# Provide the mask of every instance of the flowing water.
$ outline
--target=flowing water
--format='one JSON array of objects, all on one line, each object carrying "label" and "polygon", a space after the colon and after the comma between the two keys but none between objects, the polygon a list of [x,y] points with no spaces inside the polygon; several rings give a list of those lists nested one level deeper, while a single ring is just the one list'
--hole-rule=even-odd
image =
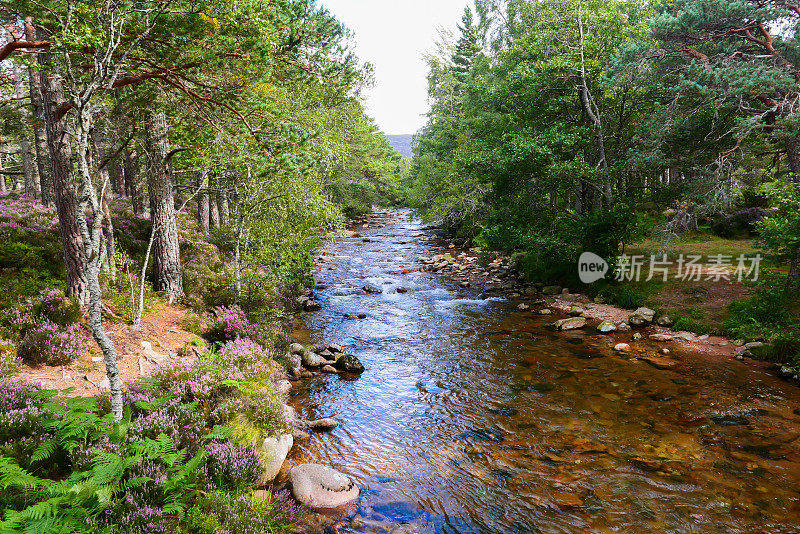
[{"label": "flowing water", "polygon": [[[358,380],[319,375],[296,390],[292,403],[305,418],[333,417],[342,424],[332,433],[314,435],[310,442],[296,445],[291,461],[328,464],[354,478],[363,489],[358,510],[343,532],[519,533],[528,532],[800,532],[800,391],[756,365],[674,352],[681,364],[674,370],[658,370],[638,360],[612,353],[613,344],[630,336],[613,338],[592,332],[556,333],[547,328],[554,319],[516,311],[516,303],[499,298],[484,298],[475,290],[463,290],[433,273],[391,274],[402,269],[419,269],[418,255],[430,253],[429,231],[405,211],[397,211],[389,226],[362,232],[364,236],[340,240],[329,247],[330,261],[317,268],[318,296],[324,311],[310,314],[295,335],[303,342],[338,342],[360,357],[368,370]],[[367,282],[380,286],[384,293],[365,296],[360,290]]]}]

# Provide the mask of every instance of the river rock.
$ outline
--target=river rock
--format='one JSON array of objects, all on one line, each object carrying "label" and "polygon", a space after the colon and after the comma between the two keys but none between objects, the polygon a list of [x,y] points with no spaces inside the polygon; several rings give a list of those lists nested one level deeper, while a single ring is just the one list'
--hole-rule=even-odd
[{"label": "river rock", "polygon": [[279,393],[283,395],[287,394],[291,391],[292,387],[291,383],[287,380],[278,380],[275,384],[275,388]]},{"label": "river rock", "polygon": [[336,368],[331,365],[325,365],[319,370],[323,373],[330,374],[336,374],[339,372]]},{"label": "river rock", "polygon": [[304,346],[298,343],[292,343],[289,347],[289,353],[291,354],[298,355],[302,355],[305,349]]},{"label": "river rock", "polygon": [[543,315],[548,315],[552,314],[552,310],[548,308],[545,308],[538,311],[538,314]]},{"label": "river rock", "polygon": [[666,314],[661,314],[658,318],[656,322],[659,326],[669,327],[673,325],[674,321],[670,318],[670,316]]},{"label": "river rock", "polygon": [[308,428],[318,431],[327,431],[332,430],[338,427],[338,422],[333,419],[329,418],[320,419],[308,422]]},{"label": "river rock", "polygon": [[628,317],[628,324],[635,327],[639,327],[647,325],[648,321],[642,316],[636,313],[635,313]]},{"label": "river rock", "polygon": [[293,445],[293,436],[290,434],[284,434],[277,438],[271,437],[265,439],[259,451],[261,468],[259,477],[256,483],[257,487],[262,487],[273,481],[278,474],[289,452]]},{"label": "river rock", "polygon": [[654,319],[656,312],[653,310],[645,307],[641,307],[635,310],[634,314],[643,317],[648,323],[652,323]]},{"label": "river rock", "polygon": [[302,504],[316,510],[328,510],[342,507],[357,500],[361,491],[349,477],[337,471],[330,467],[316,464],[301,464],[290,471],[289,480],[293,496]]},{"label": "river rock", "polygon": [[573,306],[568,313],[569,315],[574,317],[579,316],[583,316],[586,312],[584,309],[579,306]]},{"label": "river rock", "polygon": [[630,325],[626,322],[622,322],[617,325],[617,331],[622,332],[629,332],[632,330]]},{"label": "river rock", "polygon": [[697,337],[693,334],[691,332],[681,331],[674,334],[673,335],[673,339],[680,339],[686,341],[696,341]]},{"label": "river rock", "polygon": [[642,339],[642,334],[637,332],[633,334],[632,339],[634,341],[638,341]]},{"label": "river rock", "polygon": [[328,364],[328,360],[317,354],[313,352],[309,351],[305,351],[302,357],[302,361],[303,365],[309,368],[318,368]]},{"label": "river rock", "polygon": [[558,330],[566,331],[571,330],[580,329],[585,327],[587,323],[586,319],[582,317],[571,317],[573,318],[559,320],[554,323],[554,327]]},{"label": "river rock", "polygon": [[526,304],[522,303],[517,306],[518,310],[523,311],[528,311],[530,307]]},{"label": "river rock", "polygon": [[631,348],[629,344],[624,343],[620,343],[616,345],[615,344],[614,350],[618,352],[630,352]]},{"label": "river rock", "polygon": [[343,347],[341,345],[335,344],[331,344],[327,347],[330,352],[331,352],[335,354],[344,352],[343,351]]},{"label": "river rock", "polygon": [[611,333],[617,331],[617,326],[611,321],[606,320],[602,322],[597,326],[597,330],[602,333]]},{"label": "river rock", "polygon": [[311,300],[307,300],[303,305],[303,307],[304,311],[309,312],[314,312],[318,311],[322,309],[322,307],[318,302]]},{"label": "river rock", "polygon": [[556,295],[560,294],[562,289],[561,286],[546,286],[542,288],[542,293],[545,295]]},{"label": "river rock", "polygon": [[364,372],[365,368],[361,361],[356,356],[348,354],[345,354],[338,358],[334,365],[338,370],[349,373],[360,374]]},{"label": "river rock", "polygon": [[288,354],[288,360],[291,368],[296,369],[302,369],[302,356],[296,353]]},{"label": "river rock", "polygon": [[367,283],[362,289],[367,293],[374,294],[379,294],[383,292],[382,288],[381,288],[376,285],[371,283]]}]

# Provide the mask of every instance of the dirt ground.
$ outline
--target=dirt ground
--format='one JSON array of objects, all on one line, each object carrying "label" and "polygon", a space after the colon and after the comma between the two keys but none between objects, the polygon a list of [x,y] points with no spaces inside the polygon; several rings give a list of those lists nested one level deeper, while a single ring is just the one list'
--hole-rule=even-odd
[{"label": "dirt ground", "polygon": [[[118,363],[123,384],[130,382],[141,376],[147,376],[159,365],[197,358],[192,351],[185,358],[180,355],[187,341],[199,337],[186,330],[184,326],[189,311],[180,307],[156,303],[143,318],[140,328],[136,329],[129,325],[117,322],[104,321],[105,330],[113,339],[118,355]],[[92,341],[86,354],[68,366],[41,366],[34,368],[25,365],[18,374],[20,378],[41,383],[43,388],[60,390],[71,389],[74,396],[93,396],[105,389],[105,366],[97,346]]]}]

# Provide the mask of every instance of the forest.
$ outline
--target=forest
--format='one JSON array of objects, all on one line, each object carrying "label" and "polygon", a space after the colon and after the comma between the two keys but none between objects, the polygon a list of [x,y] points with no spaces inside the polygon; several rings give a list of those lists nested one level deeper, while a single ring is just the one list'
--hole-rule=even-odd
[{"label": "forest", "polygon": [[[305,522],[312,504],[272,485],[294,442],[310,439],[314,424],[300,423],[288,399],[300,380],[364,372],[364,365],[337,343],[299,345],[289,330],[299,313],[320,311],[316,274],[332,260],[326,247],[342,236],[373,244],[367,233],[376,210],[402,207],[443,233],[445,252],[412,268],[406,254],[392,257],[394,276],[454,269],[453,249],[489,276],[514,271],[511,300],[540,292],[550,307],[559,294],[582,294],[591,303],[653,312],[645,321],[693,336],[729,338],[749,358],[775,362],[781,376],[797,380],[800,362],[800,7],[789,0],[475,0],[427,54],[429,114],[413,140],[413,159],[402,158],[366,110],[365,93],[374,82],[373,66],[354,55],[354,34],[317,0],[0,0],[0,527],[0,533],[311,532]],[[683,276],[684,255],[711,263],[709,279]],[[608,269],[590,283],[583,280],[579,266],[588,252]],[[501,443],[500,431],[493,427],[458,436]],[[527,378],[520,391],[548,394],[554,386]],[[355,290],[365,298],[383,294],[385,289],[367,281]],[[648,356],[650,365],[671,372],[676,363]],[[580,453],[606,453],[607,447],[579,442]],[[580,508],[569,492],[560,494],[561,508]],[[577,306],[555,328],[584,318]],[[632,277],[632,259],[651,277]],[[502,407],[491,413],[516,415],[517,408]],[[471,283],[463,276],[454,286],[467,291]],[[414,293],[410,282],[392,295]]]},{"label": "forest", "polygon": [[[517,254],[519,268],[533,281],[579,285],[577,263],[582,252],[591,251],[615,265],[625,250],[647,251],[645,260],[669,252],[697,250],[680,243],[735,238],[740,240],[711,248],[735,267],[743,244],[753,242],[766,259],[766,271],[750,298],[732,303],[716,329],[734,337],[768,338],[780,345],[778,358],[797,358],[800,335],[796,327],[800,284],[800,128],[797,103],[798,6],[790,2],[709,2],[696,0],[661,2],[480,1],[466,11],[455,32],[442,31],[437,48],[427,56],[430,110],[426,126],[415,136],[415,156],[409,176],[409,200],[428,220],[439,220],[464,239],[487,249]],[[584,290],[630,308],[645,305],[653,284],[606,284],[602,281]]]}]

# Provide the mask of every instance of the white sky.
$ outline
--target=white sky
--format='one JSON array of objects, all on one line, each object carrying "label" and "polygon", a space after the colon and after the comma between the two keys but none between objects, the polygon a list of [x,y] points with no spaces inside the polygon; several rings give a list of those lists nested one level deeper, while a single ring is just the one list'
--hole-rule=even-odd
[{"label": "white sky", "polygon": [[355,35],[356,51],[361,61],[371,62],[374,67],[375,84],[366,94],[368,111],[386,134],[413,134],[424,125],[424,115],[427,111],[427,70],[422,54],[433,50],[438,28],[445,27],[454,30],[461,19],[464,7],[471,4],[471,0],[322,0],[321,4],[352,30]]}]

